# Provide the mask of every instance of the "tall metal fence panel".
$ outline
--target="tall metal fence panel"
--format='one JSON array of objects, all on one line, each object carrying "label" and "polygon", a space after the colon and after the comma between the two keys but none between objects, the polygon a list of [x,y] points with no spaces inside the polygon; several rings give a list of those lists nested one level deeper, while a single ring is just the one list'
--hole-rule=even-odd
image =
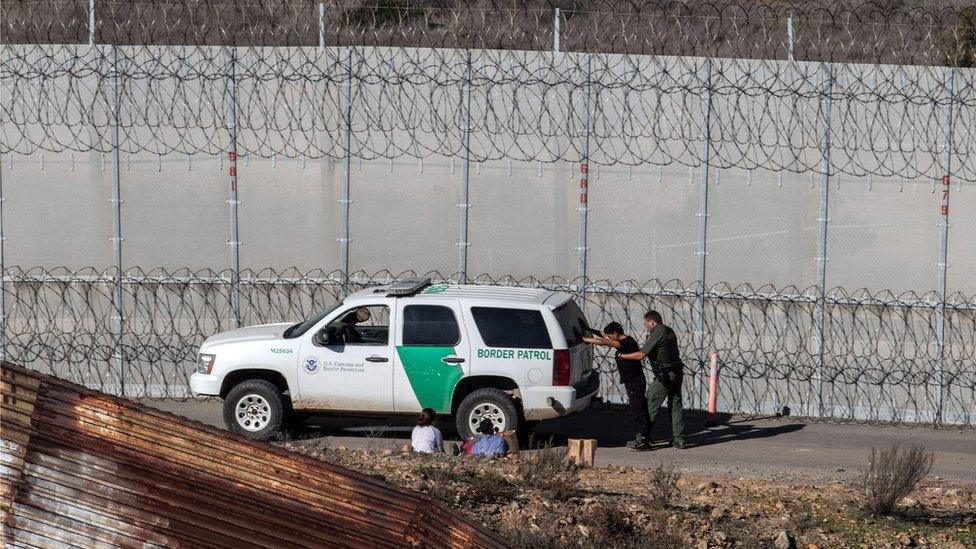
[{"label": "tall metal fence panel", "polygon": [[[0,255],[4,273],[0,312],[3,356],[105,390],[136,396],[187,397],[186,381],[198,345],[208,335],[241,325],[303,318],[356,287],[426,273],[439,280],[549,287],[579,295],[593,324],[619,319],[637,335],[645,309],[658,308],[681,335],[690,402],[701,405],[708,353],[718,351],[723,365],[722,409],[756,414],[783,411],[832,419],[973,424],[976,417],[976,258],[970,243],[976,229],[976,157],[970,153],[974,123],[974,11],[950,6],[879,12],[868,5],[655,3],[643,5],[606,1],[582,10],[527,4],[517,7],[285,3],[225,4],[190,4],[13,3],[0,6]],[[605,395],[620,399],[610,358],[600,357]]]}]

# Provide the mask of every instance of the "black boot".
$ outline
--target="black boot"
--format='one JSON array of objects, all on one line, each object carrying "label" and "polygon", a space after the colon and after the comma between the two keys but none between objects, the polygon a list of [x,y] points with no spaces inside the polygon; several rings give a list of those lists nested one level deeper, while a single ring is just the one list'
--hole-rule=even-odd
[{"label": "black boot", "polygon": [[649,440],[638,434],[634,439],[626,443],[626,447],[634,451],[643,451],[648,450],[651,448]]}]

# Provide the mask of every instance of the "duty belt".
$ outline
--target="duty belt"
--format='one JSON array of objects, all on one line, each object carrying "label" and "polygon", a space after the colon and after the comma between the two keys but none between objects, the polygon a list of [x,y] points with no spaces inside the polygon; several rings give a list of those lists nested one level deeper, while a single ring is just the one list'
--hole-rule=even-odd
[{"label": "duty belt", "polygon": [[669,381],[669,374],[673,372],[680,372],[682,364],[680,361],[667,363],[663,363],[652,361],[651,364],[651,370],[655,379],[662,383],[667,384]]}]

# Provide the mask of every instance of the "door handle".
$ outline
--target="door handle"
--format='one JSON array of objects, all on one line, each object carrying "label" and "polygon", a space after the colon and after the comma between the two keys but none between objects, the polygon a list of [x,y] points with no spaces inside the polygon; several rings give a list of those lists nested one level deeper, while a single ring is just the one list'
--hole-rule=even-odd
[{"label": "door handle", "polygon": [[379,356],[378,355],[374,355],[372,356],[366,357],[365,360],[369,362],[379,363],[388,362],[388,358]]},{"label": "door handle", "polygon": [[442,362],[448,364],[457,364],[465,362],[464,358],[449,356],[441,359]]}]

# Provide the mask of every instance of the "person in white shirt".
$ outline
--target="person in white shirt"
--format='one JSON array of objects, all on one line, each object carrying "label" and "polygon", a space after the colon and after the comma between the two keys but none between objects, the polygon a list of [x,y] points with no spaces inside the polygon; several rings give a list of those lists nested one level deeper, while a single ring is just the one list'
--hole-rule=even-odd
[{"label": "person in white shirt", "polygon": [[419,453],[443,453],[443,442],[442,435],[439,429],[433,426],[436,415],[435,411],[430,408],[426,408],[421,411],[412,433],[411,439],[412,451]]}]

